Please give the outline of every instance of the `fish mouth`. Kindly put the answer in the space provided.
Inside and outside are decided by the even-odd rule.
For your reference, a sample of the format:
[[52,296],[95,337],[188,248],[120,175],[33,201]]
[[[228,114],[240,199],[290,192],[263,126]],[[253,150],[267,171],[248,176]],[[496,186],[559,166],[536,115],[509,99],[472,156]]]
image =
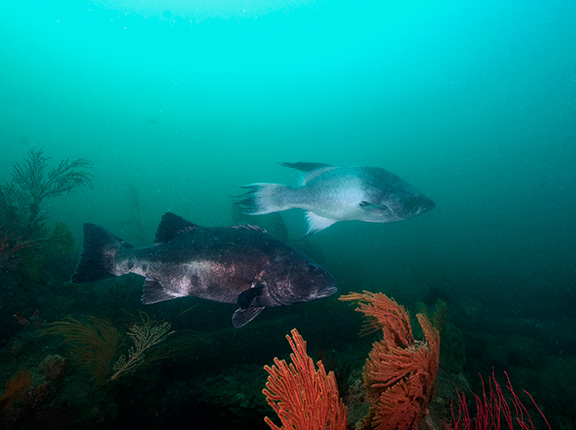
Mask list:
[[426,197],[420,196],[413,199],[406,205],[410,207],[408,208],[408,212],[415,216],[424,213],[433,209],[436,207],[436,203],[432,200]]
[[316,296],[316,298],[322,298],[330,296],[336,293],[337,291],[337,287],[334,285],[332,285],[318,292],[318,293]]
[[435,208],[436,207],[436,203],[430,199],[426,199],[426,201],[421,205],[419,207],[417,211],[417,214],[429,211]]
[[335,285],[326,290],[326,296],[329,296],[335,294],[337,292],[337,288]]

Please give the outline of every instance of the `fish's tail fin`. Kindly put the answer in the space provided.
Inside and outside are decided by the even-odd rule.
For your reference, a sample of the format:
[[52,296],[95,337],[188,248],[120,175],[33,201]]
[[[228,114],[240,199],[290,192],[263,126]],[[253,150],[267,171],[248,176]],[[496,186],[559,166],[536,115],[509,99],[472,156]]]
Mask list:
[[85,223],[83,227],[84,231],[84,240],[82,253],[74,274],[72,276],[71,281],[75,283],[82,283],[93,282],[111,277],[118,276],[124,273],[117,272],[115,258],[116,254],[119,249],[129,249],[133,247],[122,239],[116,236],[104,228],[95,224]]
[[241,200],[237,202],[242,208],[242,212],[246,214],[255,215],[268,214],[268,213],[284,211],[293,207],[290,203],[290,198],[294,189],[285,185],[273,183],[255,183],[241,187],[249,190],[245,194],[241,195]]

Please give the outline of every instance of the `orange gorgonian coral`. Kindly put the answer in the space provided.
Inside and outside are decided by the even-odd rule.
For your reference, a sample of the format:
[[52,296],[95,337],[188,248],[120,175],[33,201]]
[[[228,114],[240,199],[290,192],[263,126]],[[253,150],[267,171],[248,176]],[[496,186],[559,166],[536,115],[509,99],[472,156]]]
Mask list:
[[306,353],[306,343],[295,328],[291,331],[292,339],[288,334],[286,337],[293,351],[290,356],[292,363],[287,364],[285,360],[274,359],[274,365],[264,367],[269,374],[268,381],[263,392],[269,404],[277,414],[282,424],[282,428],[276,425],[266,416],[264,421],[274,430],[290,429],[297,430],[346,430],[347,409],[339,395],[335,377],[332,371],[327,374],[321,361],[317,361],[317,371],[312,360]]
[[358,310],[368,318],[363,329],[364,333],[382,330],[383,339],[374,343],[364,368],[364,380],[370,402],[369,414],[363,421],[361,429],[396,430],[415,430],[426,413],[428,404],[431,398],[439,362],[439,334],[424,314],[418,314],[417,318],[422,328],[426,341],[414,340],[409,316],[404,308],[383,294],[365,291],[361,293],[352,293],[339,298],[343,301],[358,301]]
[[[15,376],[6,383],[6,387],[5,394],[0,394],[0,415],[5,410],[14,402],[25,395],[26,392],[32,388],[32,374],[26,370],[19,370]],[[0,425],[2,421],[0,420]]]

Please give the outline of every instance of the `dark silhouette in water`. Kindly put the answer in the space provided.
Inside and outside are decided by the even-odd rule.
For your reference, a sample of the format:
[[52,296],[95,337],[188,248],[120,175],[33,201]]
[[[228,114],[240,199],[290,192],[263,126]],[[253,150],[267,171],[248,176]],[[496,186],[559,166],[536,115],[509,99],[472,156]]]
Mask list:
[[335,281],[326,270],[296,249],[272,236],[258,227],[241,225],[230,227],[202,227],[171,213],[165,213],[156,233],[155,246],[144,248],[135,248],[102,227],[92,224],[84,224],[84,248],[72,280],[76,283],[92,282],[129,273],[135,273],[145,277],[142,299],[143,303],[149,304],[186,296],[192,296],[225,303],[237,303],[239,307],[234,313],[232,320],[234,327],[241,327],[256,317],[265,307],[287,305],[326,297],[336,292]]
[[136,230],[137,238],[140,241],[144,241],[146,237],[146,229],[142,220],[142,214],[139,195],[137,188],[129,182],[126,186],[127,194],[128,194],[127,201],[128,205],[129,217],[124,223],[129,226]]

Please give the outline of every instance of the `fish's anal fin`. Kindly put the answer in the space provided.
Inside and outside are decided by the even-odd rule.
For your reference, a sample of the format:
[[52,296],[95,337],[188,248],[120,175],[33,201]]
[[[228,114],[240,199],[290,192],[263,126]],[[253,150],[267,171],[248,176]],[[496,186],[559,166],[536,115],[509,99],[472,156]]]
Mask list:
[[265,286],[262,284],[257,284],[239,294],[237,298],[237,303],[240,309],[248,309],[257,299],[262,293]]
[[146,278],[144,282],[142,295],[141,300],[143,304],[151,304],[164,301],[169,300],[176,298],[176,297],[165,292],[162,286],[159,282],[155,280],[150,278]]
[[163,216],[157,230],[155,238],[155,243],[160,244],[168,242],[180,234],[186,231],[192,231],[198,229],[199,226],[181,217],[170,212],[166,212]]
[[308,231],[305,236],[308,236],[322,230],[330,226],[336,222],[336,220],[325,218],[308,211],[306,213],[306,217],[308,225]]
[[232,317],[232,323],[235,328],[239,328],[247,324],[259,315],[266,307],[251,306],[246,309],[238,308],[234,313]]
[[301,175],[299,181],[300,185],[305,185],[312,180],[317,177],[324,173],[328,170],[335,168],[329,164],[321,163],[302,162],[292,163],[278,163],[285,167],[293,168],[299,171]]

